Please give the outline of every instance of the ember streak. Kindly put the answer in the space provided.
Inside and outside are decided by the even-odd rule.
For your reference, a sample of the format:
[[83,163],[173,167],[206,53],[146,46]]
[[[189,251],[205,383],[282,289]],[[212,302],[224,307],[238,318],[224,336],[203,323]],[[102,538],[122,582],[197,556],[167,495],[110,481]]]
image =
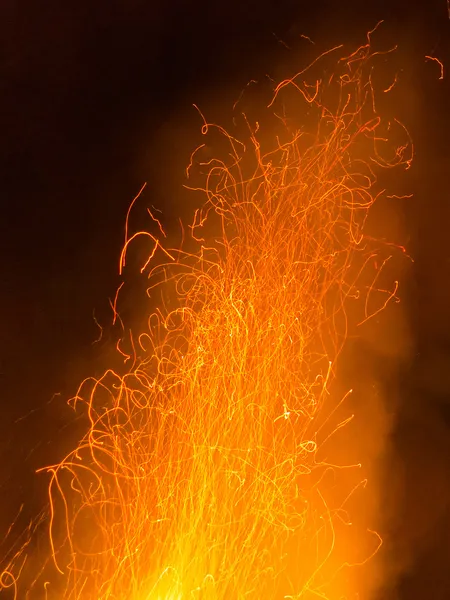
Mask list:
[[[84,381],[72,403],[75,411],[88,417],[88,430],[75,448],[59,463],[45,468],[49,478],[49,514],[47,518],[51,552],[40,573],[32,576],[26,542],[12,557],[0,580],[21,599],[27,587],[30,596],[75,600],[118,598],[133,600],[327,598],[359,598],[358,570],[372,560],[382,542],[375,530],[352,523],[351,505],[365,502],[365,465],[341,462],[333,439],[353,418],[344,406],[352,389],[340,392],[336,380],[340,355],[348,334],[385,309],[396,296],[398,284],[380,288],[381,274],[392,253],[403,249],[372,241],[363,231],[368,213],[381,192],[374,187],[379,169],[409,167],[413,154],[408,132],[397,119],[388,124],[377,110],[377,91],[374,76],[380,57],[385,60],[393,51],[373,51],[370,31],[364,44],[349,53],[340,45],[317,57],[310,66],[275,86],[269,106],[261,107],[258,122],[237,111],[236,132],[209,122],[199,108],[205,142],[193,151],[187,169],[189,189],[205,198],[188,229],[190,240],[179,248],[166,248],[164,231],[156,212],[149,211],[149,230],[130,231],[128,217],[120,271],[137,240],[145,239],[151,249],[140,270],[152,294],[161,294],[161,305],[149,314],[147,328],[124,333],[116,346],[125,361],[125,372],[107,369],[102,376]],[[114,304],[114,319],[120,320],[120,289]]]

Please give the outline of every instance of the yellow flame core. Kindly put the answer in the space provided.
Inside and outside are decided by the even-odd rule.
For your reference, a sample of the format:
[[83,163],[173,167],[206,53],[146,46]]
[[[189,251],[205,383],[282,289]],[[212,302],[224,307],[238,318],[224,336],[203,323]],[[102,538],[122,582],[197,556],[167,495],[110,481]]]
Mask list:
[[[359,597],[341,575],[357,554],[348,550],[351,524],[344,501],[362,481],[357,466],[336,464],[319,453],[339,425],[332,417],[343,396],[333,396],[334,365],[347,334],[349,301],[362,305],[365,319],[383,307],[394,292],[384,291],[375,309],[368,309],[377,286],[361,284],[361,272],[375,254],[362,230],[374,198],[375,168],[409,164],[409,144],[397,147],[390,160],[384,155],[389,127],[377,116],[371,77],[373,56],[369,42],[338,62],[333,77],[306,84],[307,70],[278,85],[266,114],[277,124],[276,134],[244,119],[247,135],[244,142],[205,120],[202,132],[222,148],[215,158],[205,158],[203,146],[193,153],[188,170],[194,188],[207,195],[203,208],[197,212],[190,231],[199,251],[165,249],[155,236],[152,260],[163,257],[154,268],[148,261],[150,286],[161,286],[169,300],[149,316],[148,329],[134,337],[134,363],[125,376],[109,370],[100,379],[85,381],[76,398],[77,410],[87,411],[91,427],[80,445],[59,464],[50,468],[51,534],[53,557],[64,583],[63,589],[46,584],[46,596],[75,600],[262,600]],[[309,110],[311,127],[299,128],[287,113],[294,94],[299,116]],[[345,488],[329,493],[345,470]],[[132,237],[127,236],[122,263]],[[380,543],[375,535],[373,552]]]

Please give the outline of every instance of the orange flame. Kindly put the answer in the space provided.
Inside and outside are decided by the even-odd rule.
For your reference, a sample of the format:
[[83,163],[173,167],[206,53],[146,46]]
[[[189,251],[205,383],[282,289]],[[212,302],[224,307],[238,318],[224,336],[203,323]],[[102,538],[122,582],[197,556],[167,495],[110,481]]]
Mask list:
[[[335,390],[336,363],[349,329],[382,310],[398,289],[380,290],[376,280],[388,257],[363,232],[368,212],[377,197],[375,169],[410,164],[412,154],[409,139],[389,154],[388,134],[406,132],[398,122],[387,125],[376,112],[371,73],[377,52],[370,50],[370,32],[366,44],[337,62],[332,78],[305,81],[322,60],[330,60],[337,48],[322,55],[309,68],[277,85],[263,121],[251,123],[244,115],[241,139],[204,119],[202,132],[219,149],[214,159],[204,158],[204,144],[192,154],[188,170],[192,188],[207,198],[191,224],[191,249],[165,249],[159,238],[149,232],[128,233],[128,218],[121,268],[133,239],[145,235],[151,239],[152,250],[141,271],[148,271],[151,293],[161,292],[161,306],[148,317],[148,329],[132,336],[133,365],[124,375],[108,369],[98,380],[85,380],[75,398],[75,408],[89,418],[88,432],[75,450],[49,469],[51,554],[60,576],[50,576],[48,564],[33,586],[44,597],[72,600],[291,599],[357,597],[349,567],[367,561],[382,543],[375,532],[362,532],[372,543],[354,543],[347,501],[364,484],[359,465],[340,464],[330,453],[332,436],[352,418],[337,420],[338,409],[346,399]],[[2,578],[2,585],[20,586],[12,562]],[[309,122],[298,125],[305,110],[310,112]],[[369,283],[364,279],[370,271],[376,272]],[[150,214],[162,234],[161,223]]]

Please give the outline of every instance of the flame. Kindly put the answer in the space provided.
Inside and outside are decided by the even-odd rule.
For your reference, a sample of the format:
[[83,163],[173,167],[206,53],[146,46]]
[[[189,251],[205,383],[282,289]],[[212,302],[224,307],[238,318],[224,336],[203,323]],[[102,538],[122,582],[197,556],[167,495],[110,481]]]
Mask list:
[[[101,378],[84,380],[74,400],[75,409],[89,418],[88,431],[76,449],[57,464],[45,469],[49,474],[50,515],[48,519],[52,561],[59,575],[47,564],[29,588],[39,597],[73,600],[150,600],[331,599],[359,597],[351,573],[374,555],[382,542],[374,531],[353,533],[348,501],[365,486],[360,464],[340,463],[337,453],[333,458],[333,437],[352,417],[337,418],[351,390],[340,393],[336,381],[337,362],[349,331],[384,308],[398,288],[384,289],[377,282],[393,246],[377,244],[363,233],[368,211],[377,198],[376,171],[384,167],[409,166],[413,150],[406,131],[397,120],[387,124],[377,113],[372,68],[379,52],[372,51],[369,32],[366,43],[346,57],[334,59],[340,47],[323,54],[306,69],[279,84],[258,123],[241,114],[240,138],[203,117],[202,132],[218,153],[211,159],[204,144],[193,152],[187,171],[191,189],[205,198],[190,227],[190,239],[179,248],[165,248],[163,227],[153,212],[149,215],[158,232],[129,233],[128,216],[120,269],[135,238],[145,236],[152,248],[141,270],[149,277],[149,293],[161,296],[160,306],[148,317],[148,327],[121,340],[117,347],[127,359],[127,371],[107,370]],[[19,590],[18,553],[1,576],[2,586]],[[335,62],[333,75],[314,79],[313,72],[326,60]],[[394,145],[391,136],[401,134],[406,142]],[[121,319],[115,297],[114,318]]]

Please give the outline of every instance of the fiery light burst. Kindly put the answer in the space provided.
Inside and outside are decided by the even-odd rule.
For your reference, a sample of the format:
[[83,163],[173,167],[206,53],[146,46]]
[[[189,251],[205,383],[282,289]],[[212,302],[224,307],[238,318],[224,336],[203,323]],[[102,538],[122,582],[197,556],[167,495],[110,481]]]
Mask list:
[[[207,600],[326,599],[360,597],[351,581],[350,565],[366,561],[381,544],[375,533],[365,531],[364,558],[352,547],[347,500],[363,482],[359,465],[339,464],[330,451],[333,434],[345,424],[335,416],[345,397],[335,387],[336,362],[350,327],[354,327],[350,303],[364,311],[361,322],[383,308],[397,289],[381,290],[376,282],[387,251],[364,236],[363,228],[370,208],[376,199],[376,169],[409,164],[412,152],[407,133],[398,122],[386,123],[377,115],[372,69],[378,53],[371,50],[369,33],[367,42],[350,55],[335,61],[336,47],[296,76],[278,85],[259,125],[243,115],[240,139],[205,120],[202,131],[218,154],[208,159],[203,145],[194,152],[187,170],[192,188],[206,196],[203,208],[196,212],[188,242],[176,250],[164,247],[162,227],[158,236],[141,231],[127,236],[121,259],[121,269],[132,241],[146,235],[154,249],[142,270],[149,276],[150,294],[161,293],[161,305],[149,316],[147,329],[132,336],[126,374],[108,370],[99,380],[85,380],[75,399],[75,409],[88,414],[90,427],[80,445],[58,464],[49,469],[51,555],[60,574],[55,584],[37,584],[47,597],[74,600]],[[334,74],[318,80],[312,75],[322,60],[335,63]],[[13,565],[3,575],[3,585],[19,588]],[[407,141],[396,145],[390,137],[392,131]]]

